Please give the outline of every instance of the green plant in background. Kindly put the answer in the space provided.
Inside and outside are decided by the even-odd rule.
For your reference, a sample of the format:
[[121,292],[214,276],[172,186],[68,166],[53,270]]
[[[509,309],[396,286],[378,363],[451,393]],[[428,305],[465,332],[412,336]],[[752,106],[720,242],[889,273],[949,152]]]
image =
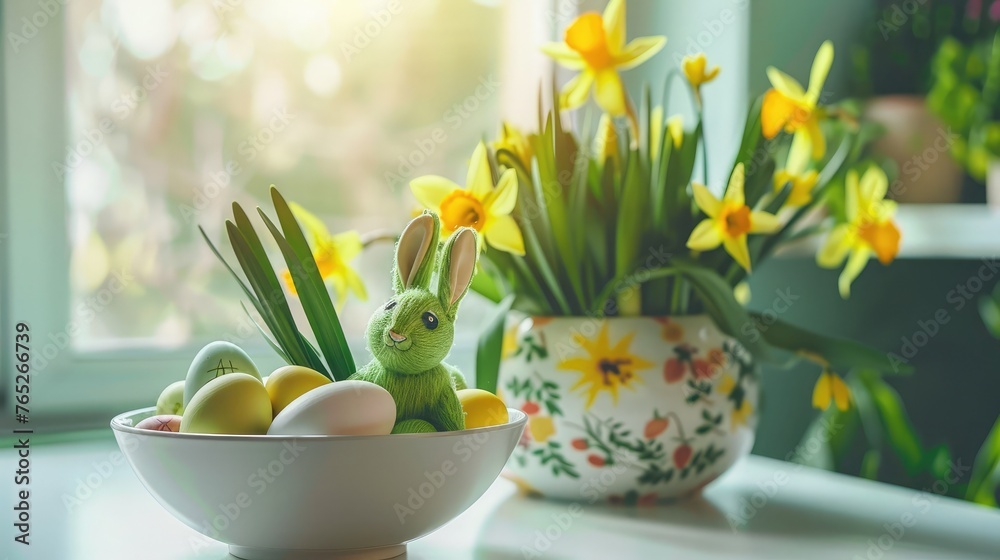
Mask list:
[[[976,502],[997,507],[1000,497],[1000,415],[996,421],[977,455],[973,468],[971,481],[965,498]],[[1000,339],[1000,283],[993,290],[991,294],[980,299],[979,306],[980,314],[987,329],[993,337]]]
[[931,62],[931,81],[927,99],[928,106],[949,128],[950,133],[957,136],[951,147],[952,154],[967,170],[972,177],[980,182],[984,181],[990,162],[1000,155],[1000,33],[997,22],[1000,17],[1000,4],[990,3],[988,14],[983,14],[984,2],[968,2],[971,9],[967,11],[965,21],[976,24],[975,33],[962,36],[949,36],[942,41]]
[[244,305],[244,310],[258,328],[262,336],[281,358],[289,364],[309,367],[336,381],[345,379],[356,371],[355,364],[335,309],[313,252],[291,208],[275,187],[270,190],[279,226],[260,208],[256,209],[281,253],[309,324],[316,338],[315,345],[303,334],[296,324],[278,276],[249,217],[239,204],[233,203],[233,220],[226,220],[226,231],[233,251],[246,278],[246,283],[222,256],[203,229],[199,227],[202,235],[214,253],[231,273],[267,327],[267,332],[258,324]]
[[991,161],[1000,155],[1000,32],[988,40],[966,46],[954,39],[947,39],[941,45],[933,61],[934,81],[927,98],[928,107],[938,115],[949,128],[951,134],[957,135],[951,149],[953,156],[966,168],[970,175],[980,182],[984,180]]

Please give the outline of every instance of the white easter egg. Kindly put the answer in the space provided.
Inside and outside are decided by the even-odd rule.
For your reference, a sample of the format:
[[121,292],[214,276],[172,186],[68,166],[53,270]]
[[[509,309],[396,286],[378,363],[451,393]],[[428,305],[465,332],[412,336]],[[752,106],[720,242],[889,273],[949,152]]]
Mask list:
[[396,406],[391,394],[377,384],[358,380],[345,380],[322,385],[303,394],[289,404],[274,418],[268,431],[268,435],[385,435],[391,433],[396,417]]
[[244,373],[261,381],[261,376],[256,366],[245,352],[239,347],[227,341],[215,341],[203,347],[194,358],[188,370],[184,383],[183,404],[186,407],[197,392],[210,381],[227,374],[236,373]]

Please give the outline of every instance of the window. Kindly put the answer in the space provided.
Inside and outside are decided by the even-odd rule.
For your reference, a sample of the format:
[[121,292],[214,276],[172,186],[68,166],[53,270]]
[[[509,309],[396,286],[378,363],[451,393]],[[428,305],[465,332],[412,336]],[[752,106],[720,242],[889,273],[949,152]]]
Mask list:
[[[510,84],[537,82],[537,65],[503,65],[505,50],[526,32],[503,24],[512,10],[541,11],[528,3],[375,1],[362,3],[175,0],[83,0],[63,4],[3,3],[6,44],[4,97],[7,167],[2,246],[6,260],[4,330],[22,319],[33,327],[36,405],[47,412],[107,412],[112,404],[148,402],[158,388],[185,375],[188,360],[202,343],[221,337],[237,341],[262,361],[262,371],[279,364],[240,309],[238,289],[201,239],[196,226],[202,225],[217,245],[227,250],[223,226],[232,202],[271,209],[266,193],[270,183],[323,218],[332,231],[385,229],[403,223],[414,209],[407,182],[427,172],[460,178],[476,140],[494,136],[505,95],[534,99]],[[387,297],[391,244],[374,245],[355,262],[368,285],[369,301],[350,300],[341,317],[349,332],[362,333],[372,310]],[[487,307],[471,298],[462,315],[469,326],[479,323]],[[470,364],[476,328],[460,329]],[[529,124],[534,113],[533,103],[520,109]]]

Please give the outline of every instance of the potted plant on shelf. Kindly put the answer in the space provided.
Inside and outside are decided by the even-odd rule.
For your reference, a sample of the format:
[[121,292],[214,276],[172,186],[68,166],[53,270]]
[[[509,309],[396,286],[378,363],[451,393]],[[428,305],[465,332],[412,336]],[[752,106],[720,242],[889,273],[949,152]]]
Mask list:
[[965,7],[951,1],[928,0],[902,9],[896,0],[877,0],[872,7],[872,17],[850,52],[852,94],[864,99],[864,118],[870,122],[878,135],[872,145],[871,153],[891,159],[897,170],[892,183],[891,198],[904,203],[955,203],[962,198],[963,175],[960,167],[949,154],[948,129],[928,106],[926,96],[931,79],[933,55],[942,41],[951,34],[976,33],[983,19],[976,11],[983,7],[981,2],[970,2]]
[[[827,235],[817,260],[822,267],[844,267],[838,284],[842,297],[873,255],[886,265],[897,255],[900,234],[892,219],[895,203],[883,200],[889,183],[883,170],[860,156],[864,141],[856,117],[844,107],[819,105],[819,94],[833,58],[833,46],[825,42],[816,57],[807,88],[773,67],[768,72],[773,86],[750,107],[738,153],[725,182],[705,186],[694,180],[699,153],[702,179],[708,170],[700,90],[719,73],[701,55],[684,60],[683,72],[698,118],[692,126],[666,114],[667,102],[654,105],[647,87],[637,108],[617,74],[654,56],[666,38],[644,37],[625,43],[624,1],[612,0],[603,14],[584,13],[567,27],[564,41],[542,47],[556,62],[579,72],[539,115],[538,131],[526,134],[505,124],[499,141],[475,148],[464,187],[438,176],[416,178],[410,185],[418,201],[441,216],[442,235],[465,226],[480,232],[482,257],[471,289],[498,303],[498,313],[482,337],[477,358],[477,386],[497,392],[529,415],[529,423],[510,467],[510,476],[531,490],[552,497],[643,503],[695,493],[751,449],[759,402],[757,362],[803,358],[820,364],[812,402],[819,407],[851,407],[850,393],[840,376],[853,368],[903,372],[881,353],[849,341],[827,338],[783,322],[773,314],[748,313],[746,279],[754,268],[783,247],[809,236]],[[565,119],[588,100],[591,91],[603,114],[596,127],[567,128]]]
[[948,127],[950,133],[948,144],[951,153],[975,181],[986,184],[986,201],[992,206],[1000,206],[1000,165],[997,161],[1000,156],[1000,30],[984,38],[964,44],[956,38],[949,38],[943,41],[933,60],[933,82],[928,98],[928,106]]

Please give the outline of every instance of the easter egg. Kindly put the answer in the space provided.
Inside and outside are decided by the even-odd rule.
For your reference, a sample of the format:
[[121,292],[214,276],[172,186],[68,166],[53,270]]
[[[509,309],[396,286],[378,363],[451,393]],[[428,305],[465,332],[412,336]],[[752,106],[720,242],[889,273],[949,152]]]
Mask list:
[[265,386],[271,401],[273,414],[277,415],[290,403],[303,394],[320,386],[331,383],[329,378],[312,369],[300,366],[291,365],[279,368],[266,378]]
[[456,391],[463,409],[466,414],[465,425],[468,429],[492,426],[504,424],[509,421],[508,413],[505,403],[497,396],[487,391],[479,389],[464,389]]
[[256,367],[247,354],[239,347],[229,342],[223,341],[215,341],[202,348],[194,358],[188,370],[185,381],[183,403],[185,408],[197,392],[211,380],[227,374],[242,373],[249,375],[260,381],[261,377]]
[[134,426],[139,429],[151,430],[165,432],[179,432],[182,420],[181,416],[169,414],[161,414],[144,419]]
[[198,390],[186,407],[181,424],[181,432],[189,433],[261,435],[267,433],[272,417],[270,400],[266,390],[258,378],[242,373],[232,373],[211,380]]
[[184,407],[184,393],[185,381],[177,381],[169,385],[162,391],[157,400],[156,405],[156,414],[163,415],[182,415]]
[[380,386],[369,382],[357,380],[345,380],[322,385],[307,392],[293,401],[275,416],[268,433],[276,435],[384,435],[391,433],[396,417],[396,407],[392,396]]

